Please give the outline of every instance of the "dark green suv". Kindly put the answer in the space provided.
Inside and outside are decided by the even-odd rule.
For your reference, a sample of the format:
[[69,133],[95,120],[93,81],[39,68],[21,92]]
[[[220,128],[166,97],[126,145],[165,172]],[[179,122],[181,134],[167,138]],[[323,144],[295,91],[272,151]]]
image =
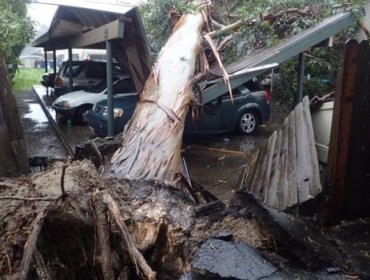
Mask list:
[[185,132],[202,133],[207,132],[214,133],[227,132],[235,130],[245,135],[252,134],[257,130],[259,124],[267,122],[271,116],[270,95],[268,91],[264,90],[256,79],[253,79],[233,89],[233,103],[228,92],[215,99],[208,103],[204,104],[203,114],[197,119],[192,119],[189,114],[186,121]]

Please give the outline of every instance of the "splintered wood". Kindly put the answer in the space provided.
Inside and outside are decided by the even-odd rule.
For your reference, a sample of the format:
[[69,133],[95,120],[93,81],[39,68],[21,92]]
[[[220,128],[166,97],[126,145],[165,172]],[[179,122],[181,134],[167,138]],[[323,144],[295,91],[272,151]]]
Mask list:
[[321,187],[318,162],[309,107],[309,101],[307,95],[302,103],[298,104],[295,108],[285,120],[283,126],[279,131],[275,131],[270,138],[267,149],[263,154],[254,173],[248,179],[246,186],[247,190],[255,195],[261,201],[272,207],[282,210],[295,204],[303,202],[315,196],[321,192]]

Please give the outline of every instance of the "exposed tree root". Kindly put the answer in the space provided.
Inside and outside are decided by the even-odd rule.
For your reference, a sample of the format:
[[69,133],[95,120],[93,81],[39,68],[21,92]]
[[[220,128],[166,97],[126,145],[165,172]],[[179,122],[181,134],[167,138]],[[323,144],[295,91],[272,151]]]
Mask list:
[[35,253],[36,247],[36,243],[38,239],[43,223],[43,220],[46,214],[47,208],[45,208],[41,211],[40,211],[32,223],[32,229],[30,234],[29,235],[25,245],[23,255],[20,266],[20,279],[24,280],[28,279],[28,276],[31,262]]
[[113,217],[115,222],[119,228],[122,237],[132,259],[136,267],[137,273],[139,275],[139,267],[145,278],[151,280],[156,278],[156,274],[150,267],[143,256],[137,248],[129,233],[128,229],[123,221],[124,220],[116,203],[112,197],[108,194],[103,194],[103,201],[107,206],[110,212]]
[[104,280],[111,280],[115,279],[114,277],[114,273],[111,262],[111,254],[110,239],[109,224],[105,207],[102,205],[101,201],[96,201],[96,199],[93,199],[92,204],[94,212],[94,216],[96,221],[97,233],[99,242],[98,242],[100,249],[100,259]]
[[[330,248],[328,239],[317,230],[309,229],[308,225],[275,211],[267,210],[252,198],[243,194],[237,194],[233,204],[228,208],[218,201],[196,206],[195,202],[179,189],[150,183],[101,178],[91,163],[85,161],[70,163],[70,167],[65,170],[65,190],[68,195],[65,200],[48,201],[0,200],[0,279],[97,279],[101,280],[114,279],[179,279],[181,275],[192,270],[191,264],[196,251],[209,237],[245,243],[262,250],[277,266],[287,257],[313,268],[318,269],[332,265],[344,267],[345,261],[335,248]],[[60,195],[60,180],[64,164],[56,163],[50,170],[34,175],[31,179],[33,187],[23,184],[21,180],[11,182],[18,187],[0,189],[1,196],[48,197]]]

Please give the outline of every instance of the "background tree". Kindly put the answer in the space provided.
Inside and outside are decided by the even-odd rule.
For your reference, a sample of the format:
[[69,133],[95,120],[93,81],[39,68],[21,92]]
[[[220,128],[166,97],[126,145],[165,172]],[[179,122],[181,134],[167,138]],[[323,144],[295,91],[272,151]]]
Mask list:
[[7,65],[12,65],[11,75],[13,76],[18,67],[19,62],[18,58],[21,52],[26,45],[32,38],[34,34],[33,26],[31,20],[27,15],[27,5],[31,0],[2,0],[0,3],[0,48],[4,54],[5,60]]
[[[7,176],[17,176],[20,174],[28,173],[29,169],[26,146],[23,133],[23,129],[15,97],[12,92],[9,71],[13,76],[18,66],[18,57],[23,48],[32,37],[33,33],[33,28],[30,19],[26,16],[28,0],[1,0],[0,5],[0,97],[0,177]],[[8,65],[12,65],[11,72]]]

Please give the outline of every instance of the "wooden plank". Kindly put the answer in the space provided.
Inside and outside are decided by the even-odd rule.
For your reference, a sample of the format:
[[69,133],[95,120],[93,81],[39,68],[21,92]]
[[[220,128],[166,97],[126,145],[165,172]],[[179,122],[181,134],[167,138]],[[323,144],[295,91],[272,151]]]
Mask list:
[[70,40],[70,46],[74,48],[87,47],[99,43],[104,42],[107,40],[111,40],[119,38],[123,38],[124,28],[124,24],[123,20],[117,20],[101,26],[90,31],[82,34]]
[[351,123],[353,111],[353,101],[355,93],[359,44],[354,40],[350,40],[346,46],[345,57],[343,71],[343,84],[340,99],[340,107],[336,110],[339,110],[335,120],[333,120],[333,125],[337,127],[339,137],[333,139],[336,149],[335,162],[332,162],[331,171],[329,171],[332,177],[330,182],[333,188],[332,202],[330,206],[330,223],[337,223],[343,218],[344,210],[344,202],[346,178],[348,163],[349,145],[351,130]]
[[280,169],[278,182],[277,189],[277,196],[276,205],[277,209],[283,210],[289,206],[291,206],[292,205],[287,205],[287,196],[289,195],[288,188],[288,173],[287,175],[288,170],[287,166],[288,150],[288,127],[289,127],[288,123],[288,119],[287,117],[284,121],[284,125],[282,129],[282,140],[280,154]]
[[270,178],[271,168],[274,152],[277,135],[277,131],[274,131],[269,140],[268,151],[267,149],[266,158],[266,162],[265,162],[263,167],[263,171],[260,178],[261,178],[260,184],[258,187],[258,193],[257,197],[259,197],[261,201],[265,201],[265,198],[266,188],[269,188],[270,182]]
[[310,168],[311,170],[310,164],[307,158],[306,147],[308,144],[307,140],[305,136],[305,129],[303,115],[303,104],[299,103],[296,107],[294,112],[295,112],[296,147],[297,179],[298,202],[301,203],[305,201],[309,198],[309,187],[310,183],[309,180]]
[[286,204],[291,206],[298,202],[297,180],[296,161],[296,144],[295,113],[291,112],[288,117],[288,157],[287,174],[289,174],[287,183],[288,193],[289,193],[286,198],[287,199]]
[[312,168],[311,170],[309,196],[313,197],[320,193],[322,190],[320,179],[320,175],[318,159],[317,152],[315,145],[315,140],[313,130],[312,120],[311,116],[308,95],[303,100],[303,109],[304,123],[306,127],[306,136],[308,140],[307,150],[308,162]]
[[245,179],[244,184],[243,182],[242,188],[246,187],[245,188],[248,192],[252,192],[254,178],[255,178],[257,174],[261,164],[264,154],[265,156],[266,151],[266,147],[262,148],[259,148],[257,152],[253,154],[251,158],[248,162],[248,165],[246,166]]
[[261,159],[256,168],[256,171],[252,179],[252,175],[251,177],[251,181],[250,185],[248,182],[249,187],[249,191],[257,197],[260,198],[260,192],[263,188],[262,189],[263,180],[262,180],[264,172],[265,172],[268,159],[268,144],[265,148],[263,152],[262,150],[260,156]]
[[353,111],[350,136],[347,172],[347,176],[345,185],[344,204],[344,218],[350,219],[370,216],[370,209],[369,205],[370,199],[370,114],[370,68],[369,64],[370,58],[370,49],[368,41],[363,41],[359,47],[359,51],[357,69],[357,76],[354,82],[356,86],[353,104]]
[[269,178],[268,167],[271,166],[272,154],[270,154],[271,148],[275,146],[276,135],[276,131],[274,131],[272,135],[271,135],[269,139],[269,143],[266,151],[264,154],[263,158],[264,158],[262,165],[259,167],[252,185],[251,192],[262,201],[263,201],[263,196],[262,198],[264,187],[268,186],[268,182],[267,178]]
[[225,149],[216,148],[200,145],[191,145],[190,147],[214,152],[223,153],[224,153],[235,156],[241,156],[245,157],[245,152],[241,151]]
[[269,206],[276,207],[277,196],[277,187],[280,170],[280,156],[281,150],[282,136],[282,132],[280,129],[277,133],[276,141],[273,153],[269,183],[269,184],[265,185],[264,192],[264,200]]

